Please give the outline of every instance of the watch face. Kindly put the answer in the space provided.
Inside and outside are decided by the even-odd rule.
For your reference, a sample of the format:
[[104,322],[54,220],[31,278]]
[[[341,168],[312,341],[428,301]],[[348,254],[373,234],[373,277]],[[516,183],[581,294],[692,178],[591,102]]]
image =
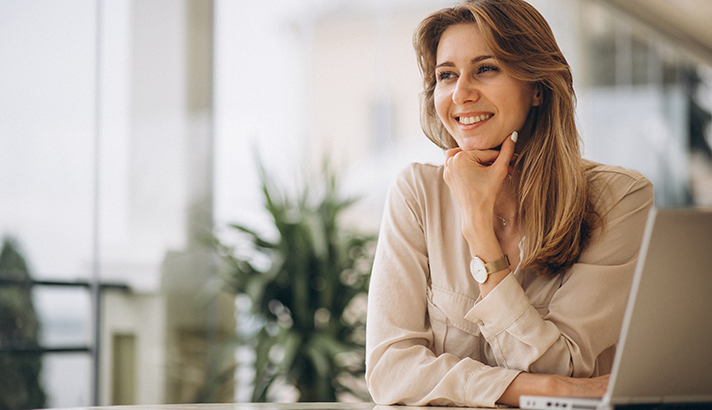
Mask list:
[[470,269],[473,276],[475,280],[479,283],[484,283],[487,278],[487,271],[483,261],[479,257],[474,257],[471,261],[470,265]]

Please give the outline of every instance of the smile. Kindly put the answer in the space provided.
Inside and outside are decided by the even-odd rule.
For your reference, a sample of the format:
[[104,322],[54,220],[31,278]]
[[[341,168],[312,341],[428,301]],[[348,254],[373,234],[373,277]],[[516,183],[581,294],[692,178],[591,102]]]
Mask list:
[[492,117],[494,115],[492,114],[482,114],[482,115],[466,117],[456,117],[456,119],[460,124],[467,125],[471,125],[488,119]]

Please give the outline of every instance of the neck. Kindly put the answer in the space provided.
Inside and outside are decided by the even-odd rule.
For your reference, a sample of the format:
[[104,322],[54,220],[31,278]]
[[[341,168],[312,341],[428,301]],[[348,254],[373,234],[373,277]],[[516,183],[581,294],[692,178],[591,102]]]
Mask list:
[[506,180],[494,206],[494,214],[500,218],[504,218],[507,222],[515,220],[518,214],[518,204],[516,199],[514,181],[510,179],[511,180]]

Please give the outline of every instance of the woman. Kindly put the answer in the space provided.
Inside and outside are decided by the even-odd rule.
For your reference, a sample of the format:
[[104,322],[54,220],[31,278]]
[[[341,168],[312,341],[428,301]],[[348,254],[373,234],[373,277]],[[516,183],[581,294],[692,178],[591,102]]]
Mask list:
[[517,406],[521,394],[601,396],[605,391],[647,213],[653,204],[652,184],[639,173],[582,160],[574,115],[574,95],[570,70],[544,18],[523,0],[473,0],[428,16],[415,31],[414,42],[424,80],[421,123],[428,138],[447,151],[444,166],[413,164],[401,172],[389,192],[370,285],[367,337],[367,382],[374,400],[380,404],[491,406],[497,403]]

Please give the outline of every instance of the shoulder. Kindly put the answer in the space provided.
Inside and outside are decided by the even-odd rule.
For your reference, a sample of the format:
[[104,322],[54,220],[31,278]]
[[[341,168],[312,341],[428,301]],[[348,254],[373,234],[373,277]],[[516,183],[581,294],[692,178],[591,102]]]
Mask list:
[[410,192],[414,194],[418,192],[428,192],[434,190],[438,190],[444,184],[443,177],[443,172],[444,166],[425,163],[411,163],[399,171],[392,185],[391,190],[397,190],[403,192]]
[[651,182],[640,172],[613,165],[606,165],[597,163],[590,161],[585,161],[585,174],[589,183],[593,189],[593,196],[600,212],[604,214],[621,201],[625,200],[631,202],[652,203],[654,199],[653,186]]
[[388,195],[387,203],[392,212],[401,212],[407,210],[414,214],[419,215],[419,219],[424,219],[429,215],[440,210],[449,197],[449,190],[443,179],[444,166],[422,163],[411,163],[399,171],[396,177],[391,183]]
[[435,179],[442,178],[444,166],[427,163],[410,163],[399,171],[397,178],[397,180],[408,180],[412,181],[417,180],[424,180],[429,181]]
[[621,185],[641,183],[650,183],[642,173],[615,165],[606,165],[587,160],[584,160],[585,172],[589,182],[594,183],[606,182]]

